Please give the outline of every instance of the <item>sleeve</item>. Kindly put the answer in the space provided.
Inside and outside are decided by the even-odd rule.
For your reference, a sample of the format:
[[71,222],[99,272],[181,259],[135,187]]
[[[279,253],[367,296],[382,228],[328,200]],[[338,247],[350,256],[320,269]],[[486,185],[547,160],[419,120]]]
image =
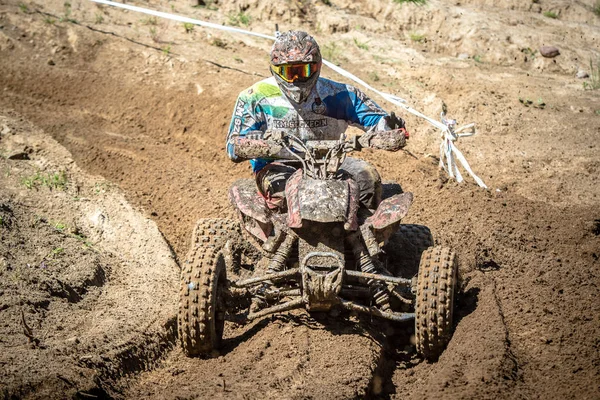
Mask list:
[[261,113],[256,113],[254,105],[247,96],[246,97],[244,92],[239,95],[235,105],[227,137],[226,146],[227,152],[230,159],[235,162],[244,161],[236,155],[235,148],[232,139],[239,137],[243,137],[247,135],[251,132],[262,131],[266,125],[264,122],[264,117]]
[[353,86],[337,83],[335,93],[326,97],[323,101],[325,102],[330,114],[329,116],[338,119],[342,119],[346,121],[351,125],[359,128],[365,131],[376,129],[388,114],[372,100],[361,91]]
[[354,120],[352,121],[353,125],[357,126],[365,131],[374,129],[386,119],[382,118],[388,115],[383,109],[360,90],[352,86],[347,85],[350,96],[353,100],[353,114]]

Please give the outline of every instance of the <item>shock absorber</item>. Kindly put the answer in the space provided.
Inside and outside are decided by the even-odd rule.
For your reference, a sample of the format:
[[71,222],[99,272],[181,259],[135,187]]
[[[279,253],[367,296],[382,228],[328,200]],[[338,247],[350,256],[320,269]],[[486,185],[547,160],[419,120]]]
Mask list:
[[282,243],[278,247],[275,252],[268,266],[267,273],[272,273],[280,272],[285,268],[286,262],[291,252],[294,243],[296,238],[294,235],[287,233],[283,233],[285,237]]
[[[366,247],[360,239],[359,235],[351,235],[349,238],[351,243],[353,252],[358,265],[361,271],[365,273],[377,274],[381,273],[373,261],[366,248]],[[382,311],[387,311],[390,309],[389,298],[389,293],[386,285],[382,282],[371,278],[367,283],[368,283],[370,290],[375,302]]]

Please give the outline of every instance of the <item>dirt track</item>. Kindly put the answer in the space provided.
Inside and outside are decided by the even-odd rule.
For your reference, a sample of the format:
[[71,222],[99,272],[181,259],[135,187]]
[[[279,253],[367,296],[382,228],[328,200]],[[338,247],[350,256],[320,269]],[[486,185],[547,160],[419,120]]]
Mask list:
[[[417,199],[406,222],[429,225],[437,242],[457,249],[464,279],[453,340],[437,364],[424,362],[413,353],[410,325],[390,329],[369,321],[315,319],[303,313],[268,318],[247,327],[228,326],[222,356],[206,360],[185,358],[169,333],[177,294],[175,274],[164,265],[149,262],[144,276],[162,275],[156,295],[164,304],[147,337],[157,351],[132,351],[131,364],[117,359],[143,342],[139,327],[103,331],[101,321],[95,334],[123,335],[129,347],[106,343],[95,350],[93,337],[85,354],[108,357],[85,366],[91,380],[63,375],[81,391],[120,398],[444,398],[600,398],[600,271],[600,184],[599,179],[600,91],[584,91],[574,73],[599,56],[600,19],[591,12],[592,2],[542,1],[540,5],[511,1],[500,7],[484,0],[463,1],[460,7],[433,0],[424,8],[379,1],[325,4],[318,2],[296,2],[279,15],[277,7],[249,2],[250,28],[269,33],[275,19],[284,28],[300,26],[315,33],[318,40],[342,66],[374,84],[408,99],[416,108],[435,117],[443,100],[460,123],[477,122],[480,134],[457,142],[474,169],[491,188],[485,192],[469,182],[459,185],[439,177],[436,158],[438,134],[420,119],[405,116],[412,135],[407,153],[364,152],[360,155],[376,164],[384,179],[396,180]],[[65,21],[67,10],[61,0],[27,4],[25,11],[13,0],[0,2],[0,114],[17,137],[51,136],[69,151],[85,179],[97,174],[120,187],[128,201],[156,224],[179,258],[184,256],[194,222],[200,217],[229,216],[226,193],[231,181],[251,174],[247,164],[231,164],[224,153],[224,137],[237,92],[267,75],[268,42],[198,29],[188,34],[180,24],[158,21],[74,0]],[[7,283],[0,282],[0,315],[11,341],[0,341],[0,346],[25,348],[28,341],[18,324],[19,308]],[[48,366],[44,371],[45,349],[28,349],[20,359],[0,359],[3,364],[31,365],[33,358],[41,362],[42,387],[26,396],[42,397],[52,392],[59,399],[65,385]],[[188,8],[185,1],[152,1],[135,3],[226,23],[230,12],[240,10],[237,2],[219,2],[217,10]],[[49,213],[43,191],[33,196],[15,178],[0,186],[0,199],[14,199],[6,204],[32,204],[31,209],[12,207],[24,220],[38,208]],[[137,322],[136,298],[112,288],[132,281],[119,278],[115,264],[101,293],[123,303],[124,318]],[[5,397],[37,389],[32,369],[10,369],[0,387]],[[46,172],[68,159],[57,149],[31,153],[31,159]],[[77,312],[101,315],[116,303],[98,301],[82,292],[87,305]],[[553,60],[532,53],[542,44],[558,45],[562,54]],[[24,175],[29,161],[3,160],[3,166]],[[53,295],[50,309],[59,316],[74,312]],[[0,245],[1,256],[16,256],[7,233]],[[64,332],[49,347],[61,348],[72,335]],[[25,248],[14,263],[24,265],[34,252]],[[539,11],[559,11],[560,19],[547,19]],[[45,314],[30,304],[28,309],[41,321]],[[67,346],[65,361],[82,350]],[[53,319],[48,317],[43,328],[54,331]],[[422,34],[427,40],[412,41],[409,34]],[[6,133],[1,134],[0,149],[6,149]],[[102,256],[89,264],[107,265]],[[518,98],[533,100],[528,108]],[[0,280],[15,275],[5,271]],[[40,156],[53,161],[40,164]],[[75,196],[74,186],[65,193]]]

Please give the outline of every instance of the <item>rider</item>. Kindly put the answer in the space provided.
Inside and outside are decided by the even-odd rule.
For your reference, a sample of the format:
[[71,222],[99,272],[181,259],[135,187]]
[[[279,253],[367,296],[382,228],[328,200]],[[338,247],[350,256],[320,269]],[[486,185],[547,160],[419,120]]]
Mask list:
[[[234,162],[250,160],[259,190],[271,208],[283,207],[285,183],[294,170],[290,167],[276,162],[277,159],[295,159],[274,139],[278,131],[289,132],[304,140],[338,140],[350,124],[367,132],[355,144],[356,148],[367,147],[396,151],[404,147],[408,134],[404,126],[404,121],[393,114],[389,115],[357,88],[320,77],[322,59],[319,47],[314,38],[302,31],[279,32],[271,51],[271,72],[273,76],[257,83],[240,93],[235,106],[227,138],[227,153]],[[366,208],[375,209],[381,198],[381,179],[375,167],[363,160],[347,157],[340,169],[350,174],[359,185],[361,202]]]

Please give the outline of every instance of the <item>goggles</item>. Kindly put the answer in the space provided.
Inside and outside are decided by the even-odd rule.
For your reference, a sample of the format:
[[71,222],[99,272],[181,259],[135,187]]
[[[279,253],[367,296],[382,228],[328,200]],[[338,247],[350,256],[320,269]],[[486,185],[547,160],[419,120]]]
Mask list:
[[285,81],[289,83],[295,82],[297,80],[301,81],[305,81],[317,72],[319,71],[320,67],[318,63],[306,63],[302,64],[295,64],[271,65],[271,70]]

